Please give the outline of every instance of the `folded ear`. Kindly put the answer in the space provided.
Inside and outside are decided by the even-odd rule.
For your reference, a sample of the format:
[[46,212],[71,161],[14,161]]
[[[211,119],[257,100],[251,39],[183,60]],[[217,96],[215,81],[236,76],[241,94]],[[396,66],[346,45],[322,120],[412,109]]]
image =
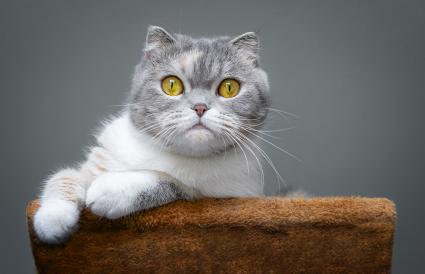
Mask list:
[[154,49],[162,49],[171,45],[175,43],[176,39],[170,34],[162,28],[157,26],[149,26],[147,32],[145,51],[150,51]]
[[240,35],[233,39],[229,42],[232,46],[236,47],[238,50],[242,50],[247,53],[251,55],[256,57],[258,55],[259,47],[259,40],[257,35],[253,32],[248,32],[241,35]]

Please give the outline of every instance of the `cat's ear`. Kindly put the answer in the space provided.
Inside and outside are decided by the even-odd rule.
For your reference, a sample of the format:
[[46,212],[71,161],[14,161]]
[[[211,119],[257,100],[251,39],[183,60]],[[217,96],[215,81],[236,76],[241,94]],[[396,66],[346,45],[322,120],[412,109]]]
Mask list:
[[232,39],[229,43],[234,47],[236,47],[236,49],[240,50],[249,55],[249,57],[256,60],[258,57],[259,47],[260,47],[259,43],[259,39],[256,33],[252,32],[247,32]]
[[147,52],[156,49],[163,49],[172,45],[176,42],[176,39],[170,34],[167,31],[160,27],[156,26],[149,26],[147,32],[145,48],[145,52]]

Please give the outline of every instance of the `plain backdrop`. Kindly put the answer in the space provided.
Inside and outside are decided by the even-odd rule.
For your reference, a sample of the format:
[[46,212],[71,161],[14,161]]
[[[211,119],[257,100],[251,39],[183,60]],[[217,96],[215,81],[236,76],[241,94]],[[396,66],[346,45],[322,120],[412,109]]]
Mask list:
[[[348,195],[391,198],[396,204],[398,212],[393,265],[394,273],[424,273],[425,235],[424,231],[425,137],[424,121],[425,115],[425,1],[239,1],[219,0],[199,1],[31,1],[0,1],[0,32],[1,148],[0,155],[1,197],[0,202],[1,234],[1,273],[35,273],[26,231],[25,204],[38,196],[42,181],[53,171],[82,159],[84,149],[94,141],[92,135],[102,119],[119,111],[129,89],[131,74],[140,57],[148,24],[160,25],[172,32],[181,32],[195,36],[236,35],[249,31],[256,31],[260,34],[262,64],[269,76],[274,107],[298,115],[284,117],[272,111],[267,128],[272,129],[294,127],[288,131],[275,133],[280,139],[269,139],[303,161],[298,161],[268,144],[266,148],[286,183],[319,196]],[[271,169],[267,168],[267,193],[276,193],[278,185]]]

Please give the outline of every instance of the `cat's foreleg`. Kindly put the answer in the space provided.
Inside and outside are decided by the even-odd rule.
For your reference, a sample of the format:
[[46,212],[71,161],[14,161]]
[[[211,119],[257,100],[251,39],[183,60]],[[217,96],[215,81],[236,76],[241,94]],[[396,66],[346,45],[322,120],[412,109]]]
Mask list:
[[178,199],[185,199],[190,197],[187,190],[175,179],[163,173],[149,170],[144,170],[140,171],[118,172],[108,172],[96,178],[88,189],[86,199],[86,203],[93,213],[97,215],[106,217],[110,219],[115,219],[138,211],[152,208],[172,202]]
[[81,209],[84,205],[86,183],[91,179],[89,175],[79,169],[63,169],[52,176],[47,180],[40,198],[40,207],[34,217],[34,229],[39,239],[44,242],[55,244],[65,241],[69,235],[73,232],[77,225]]

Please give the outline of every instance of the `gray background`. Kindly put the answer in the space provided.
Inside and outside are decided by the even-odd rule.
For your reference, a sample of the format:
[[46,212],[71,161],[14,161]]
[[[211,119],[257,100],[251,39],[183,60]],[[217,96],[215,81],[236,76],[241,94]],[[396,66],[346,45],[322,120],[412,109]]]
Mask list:
[[[287,183],[319,195],[356,195],[391,198],[397,204],[398,220],[394,253],[394,273],[424,273],[424,207],[423,203],[425,171],[424,131],[425,43],[425,1],[214,1],[175,1],[168,3],[158,0],[148,3],[140,1],[36,1],[1,1],[0,21],[1,159],[1,273],[32,273],[33,265],[27,237],[24,211],[26,203],[37,196],[42,180],[55,169],[82,159],[82,149],[93,142],[91,135],[101,119],[118,111],[128,91],[133,68],[139,60],[147,26],[151,24],[161,25],[171,32],[182,32],[197,36],[230,34],[234,35],[249,31],[258,31],[262,41],[262,64],[269,74],[274,107],[294,113],[300,117],[284,119],[278,115],[271,115],[268,128],[297,127],[292,130],[278,134],[282,139],[273,141],[302,159],[300,163],[269,146],[268,151]],[[268,168],[268,192],[272,193],[278,188],[272,173]]]

